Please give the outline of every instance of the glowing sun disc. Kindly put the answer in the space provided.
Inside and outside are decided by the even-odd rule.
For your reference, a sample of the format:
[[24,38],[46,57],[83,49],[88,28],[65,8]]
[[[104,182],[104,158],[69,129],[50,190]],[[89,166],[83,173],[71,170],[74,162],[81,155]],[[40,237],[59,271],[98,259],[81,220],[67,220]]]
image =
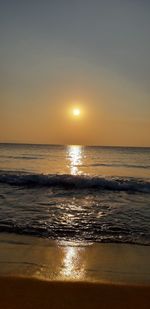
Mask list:
[[76,108],[74,109],[73,110],[73,115],[75,116],[79,116],[80,114],[80,109]]

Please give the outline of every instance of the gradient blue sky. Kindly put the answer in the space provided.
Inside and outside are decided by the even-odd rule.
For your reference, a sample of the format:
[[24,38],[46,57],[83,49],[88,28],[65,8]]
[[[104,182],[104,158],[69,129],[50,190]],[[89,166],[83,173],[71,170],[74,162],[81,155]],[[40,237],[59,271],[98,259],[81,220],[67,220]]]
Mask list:
[[[0,132],[0,142],[20,142],[111,145],[150,146],[150,0],[104,0],[78,0],[74,1],[60,0],[26,0],[0,1]],[[80,106],[83,112],[80,120],[76,121],[68,112],[70,108],[76,104]]]

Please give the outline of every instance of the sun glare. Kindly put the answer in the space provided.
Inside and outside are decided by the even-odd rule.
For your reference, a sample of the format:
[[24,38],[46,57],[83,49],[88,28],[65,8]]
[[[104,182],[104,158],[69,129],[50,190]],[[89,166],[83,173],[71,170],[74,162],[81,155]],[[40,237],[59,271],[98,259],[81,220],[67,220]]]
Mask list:
[[80,109],[79,108],[75,108],[74,110],[73,108],[73,115],[76,116],[80,116]]

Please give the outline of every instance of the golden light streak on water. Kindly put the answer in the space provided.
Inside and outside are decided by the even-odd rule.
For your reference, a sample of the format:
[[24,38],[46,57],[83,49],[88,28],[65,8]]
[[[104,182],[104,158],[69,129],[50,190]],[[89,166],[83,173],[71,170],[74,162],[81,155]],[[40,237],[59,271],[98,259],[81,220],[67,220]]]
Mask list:
[[79,168],[82,164],[83,156],[83,147],[81,146],[75,145],[71,145],[73,146],[68,146],[68,150],[67,154],[68,152],[69,165],[70,171],[72,175],[76,175],[81,174],[81,172]]

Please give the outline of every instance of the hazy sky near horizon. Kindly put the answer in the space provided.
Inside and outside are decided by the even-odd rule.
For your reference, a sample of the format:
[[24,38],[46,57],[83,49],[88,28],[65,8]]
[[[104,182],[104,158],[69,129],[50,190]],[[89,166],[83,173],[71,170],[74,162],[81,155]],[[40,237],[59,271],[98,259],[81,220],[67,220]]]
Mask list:
[[[146,0],[53,0],[1,0],[0,5],[0,142],[49,143],[70,144],[150,146],[150,1]],[[81,119],[75,119],[70,113],[70,108],[78,105],[81,109]]]

